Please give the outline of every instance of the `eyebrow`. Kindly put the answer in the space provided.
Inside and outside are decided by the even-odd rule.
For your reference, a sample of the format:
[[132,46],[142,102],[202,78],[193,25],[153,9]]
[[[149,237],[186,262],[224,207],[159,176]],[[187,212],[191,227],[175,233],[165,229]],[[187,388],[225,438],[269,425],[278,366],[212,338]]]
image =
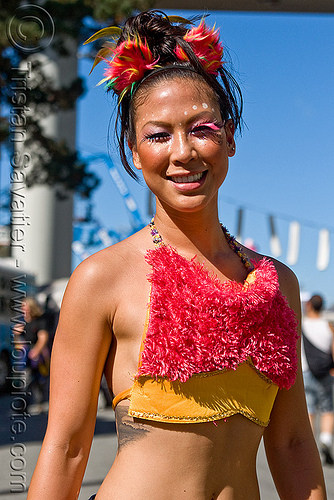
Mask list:
[[[204,116],[211,115],[212,117],[213,112],[209,110],[203,110],[203,111],[199,113],[192,117],[190,117],[186,120],[186,124],[192,123],[201,118]],[[150,120],[144,124],[142,128],[147,125],[154,125],[164,127],[170,127],[170,123],[158,120]]]
[[144,126],[150,124],[163,127],[167,127],[171,125],[167,122],[155,120],[150,120],[146,122],[145,122]]

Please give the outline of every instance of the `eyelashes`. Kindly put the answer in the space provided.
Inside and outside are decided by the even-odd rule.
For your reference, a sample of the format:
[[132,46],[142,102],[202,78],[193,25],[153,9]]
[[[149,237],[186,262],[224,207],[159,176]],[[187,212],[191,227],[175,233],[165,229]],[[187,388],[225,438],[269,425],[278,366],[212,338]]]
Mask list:
[[171,135],[165,132],[159,132],[157,133],[149,134],[145,134],[144,136],[144,140],[147,140],[148,142],[155,143],[159,142],[160,143],[166,142],[169,138],[170,136]]
[[205,139],[207,138],[216,139],[221,137],[221,133],[220,133],[223,126],[223,124],[211,122],[209,123],[203,123],[195,126],[191,131],[194,136],[198,138]]
[[[224,122],[206,122],[194,125],[190,130],[190,134],[198,138],[204,139],[209,138],[213,136],[220,137],[220,132],[224,125]],[[158,132],[154,133],[148,133],[144,135],[142,142],[145,140],[151,143],[165,143],[171,138],[171,134],[167,132]]]

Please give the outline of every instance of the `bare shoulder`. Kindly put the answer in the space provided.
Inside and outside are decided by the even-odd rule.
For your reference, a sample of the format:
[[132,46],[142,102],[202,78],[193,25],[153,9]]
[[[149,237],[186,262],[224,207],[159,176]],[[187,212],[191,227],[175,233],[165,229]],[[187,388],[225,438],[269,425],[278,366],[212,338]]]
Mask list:
[[299,285],[298,280],[294,272],[287,266],[281,262],[276,259],[260,254],[249,249],[245,247],[242,247],[248,258],[252,261],[258,262],[264,258],[270,260],[274,265],[276,269],[279,281],[280,289],[281,293],[286,297],[288,301],[290,306],[294,309],[297,315],[299,315],[300,303],[300,296]]
[[111,299],[117,295],[117,290],[121,288],[124,283],[142,264],[145,251],[145,229],[141,231],[118,243],[100,251],[92,255],[79,264],[72,274],[65,293],[65,298],[70,295],[76,297],[79,301],[81,296],[87,299],[94,298],[95,304],[98,299],[107,297]]
[[136,262],[144,253],[144,249],[140,245],[141,240],[140,235],[141,231],[126,239],[115,244],[92,255],[79,264],[73,273],[72,278],[83,280],[93,286],[97,283],[100,285],[106,282],[110,282],[110,279],[116,281],[121,277],[123,272],[126,272],[131,264]]

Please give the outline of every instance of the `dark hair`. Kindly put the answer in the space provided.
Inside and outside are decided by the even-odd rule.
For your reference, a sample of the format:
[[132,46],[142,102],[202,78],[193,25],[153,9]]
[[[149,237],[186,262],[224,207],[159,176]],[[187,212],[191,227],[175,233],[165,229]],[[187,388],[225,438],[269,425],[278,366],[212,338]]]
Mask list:
[[[128,39],[137,36],[146,41],[155,59],[159,58],[159,66],[168,67],[163,71],[152,71],[151,77],[144,76],[132,93],[128,92],[119,102],[116,124],[116,134],[119,146],[121,159],[126,171],[137,180],[137,176],[129,164],[126,152],[127,141],[134,142],[135,138],[134,125],[134,119],[136,103],[150,87],[160,82],[176,78],[188,78],[201,80],[209,86],[218,102],[223,120],[232,119],[235,127],[240,129],[242,108],[242,96],[240,88],[237,82],[224,66],[219,68],[217,77],[206,72],[193,51],[190,44],[184,40],[184,36],[188,30],[182,23],[176,25],[172,24],[163,12],[156,10],[151,10],[139,14],[128,19],[125,24],[117,45]],[[182,63],[173,52],[178,44],[188,57],[189,61]],[[178,66],[173,69],[173,64]]]
[[319,312],[320,312],[323,307],[323,298],[319,295],[313,295],[309,301],[314,311]]

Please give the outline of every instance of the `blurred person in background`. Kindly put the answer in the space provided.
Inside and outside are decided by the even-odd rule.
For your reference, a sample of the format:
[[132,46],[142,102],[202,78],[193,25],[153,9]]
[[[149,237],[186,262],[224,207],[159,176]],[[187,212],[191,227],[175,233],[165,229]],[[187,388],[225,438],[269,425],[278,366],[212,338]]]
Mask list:
[[48,347],[51,355],[54,338],[59,318],[59,308],[56,303],[51,294],[47,294],[44,306],[44,311],[43,318],[45,321],[45,327],[47,331],[48,335]]
[[43,311],[34,297],[27,297],[22,303],[22,310],[24,322],[15,328],[16,341],[19,345],[20,340],[24,340],[24,345],[27,351],[26,365],[28,372],[28,381],[26,391],[28,395],[27,402],[28,410],[30,414],[39,413],[44,410],[47,410],[48,402],[50,352],[48,344],[49,340],[49,334],[47,328],[47,321]]
[[305,304],[305,313],[302,323],[303,342],[302,357],[303,374],[304,380],[306,397],[310,420],[314,433],[316,428],[316,415],[320,413],[320,432],[319,439],[321,452],[323,456],[324,463],[330,465],[334,464],[332,445],[333,445],[334,418],[333,407],[333,394],[334,366],[333,362],[334,352],[334,329],[325,318],[322,317],[323,299],[320,295],[313,295],[309,301]]

